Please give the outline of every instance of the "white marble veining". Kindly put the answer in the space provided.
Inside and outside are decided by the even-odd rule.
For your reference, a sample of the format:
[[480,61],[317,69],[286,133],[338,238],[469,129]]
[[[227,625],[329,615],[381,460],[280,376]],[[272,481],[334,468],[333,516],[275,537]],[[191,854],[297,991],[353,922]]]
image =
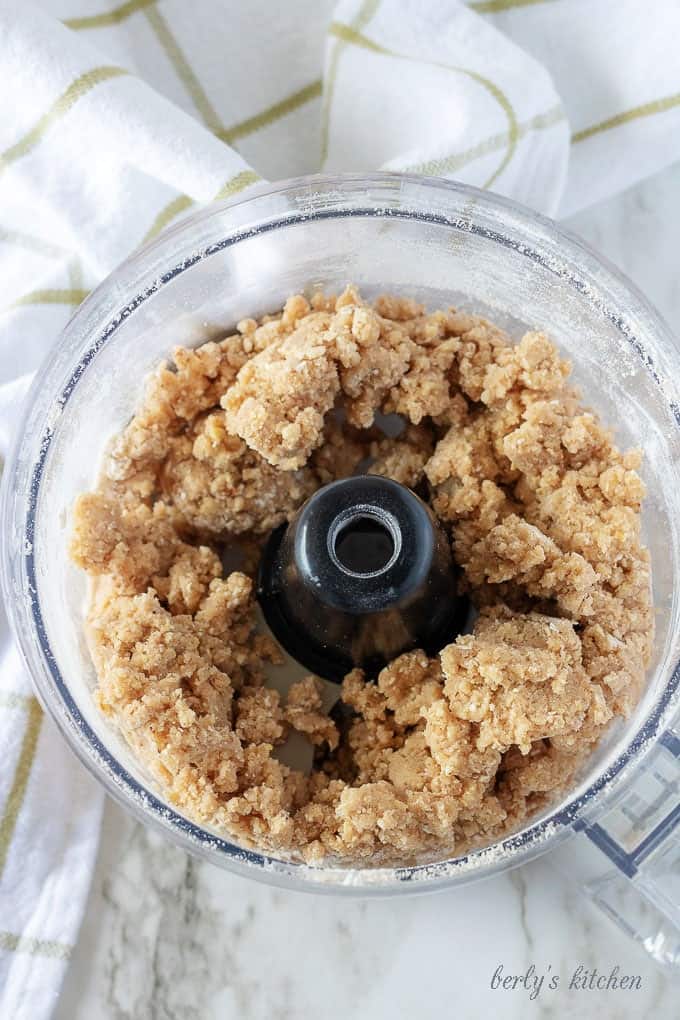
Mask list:
[[[365,901],[285,892],[236,877],[190,857],[166,843],[108,803],[100,854],[85,922],[56,1015],[57,1020],[268,1020],[309,1017],[397,1020],[408,1017],[523,1020],[573,1017],[609,1020],[650,1017],[673,1020],[680,1015],[680,985],[658,970],[645,954],[593,908],[543,859],[477,885],[427,896]],[[652,299],[680,334],[680,279],[677,272],[680,229],[680,165],[596,208],[580,214],[567,224],[626,271]],[[606,974],[618,963],[622,973],[641,976],[642,989],[625,991],[568,991],[569,978],[579,964]],[[491,990],[490,981],[499,963],[507,974],[523,974],[532,963],[539,973],[560,974],[560,989],[551,992],[547,983],[532,1002],[527,991]]]

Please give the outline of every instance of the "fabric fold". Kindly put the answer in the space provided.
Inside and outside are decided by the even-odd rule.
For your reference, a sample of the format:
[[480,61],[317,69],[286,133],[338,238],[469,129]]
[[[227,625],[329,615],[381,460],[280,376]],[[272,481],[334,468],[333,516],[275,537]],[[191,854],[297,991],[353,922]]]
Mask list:
[[563,191],[569,156],[569,130],[562,104],[548,73],[539,63],[470,10],[443,1],[424,6],[415,0],[344,0],[337,7],[327,36],[322,122],[322,168],[334,171],[361,171],[370,167],[447,177],[494,190],[547,214],[555,214]]

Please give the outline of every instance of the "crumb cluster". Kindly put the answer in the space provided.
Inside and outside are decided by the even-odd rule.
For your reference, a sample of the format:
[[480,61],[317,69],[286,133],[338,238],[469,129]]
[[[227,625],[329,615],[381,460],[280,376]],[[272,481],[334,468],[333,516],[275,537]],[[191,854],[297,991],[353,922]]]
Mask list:
[[[327,859],[375,865],[431,860],[488,843],[516,827],[569,784],[612,717],[629,713],[641,693],[653,630],[648,552],[640,544],[640,452],[619,452],[612,437],[569,384],[569,367],[543,332],[528,332],[517,344],[488,320],[452,309],[427,314],[415,301],[383,296],[370,305],[350,286],[339,296],[290,297],[280,313],[239,322],[236,334],[193,350],[181,348],[151,379],[138,414],[108,448],[99,486],[75,502],[71,556],[94,579],[86,624],[98,679],[97,698],[172,803],[187,815],[247,845],[314,863]],[[373,681],[354,669],[339,688],[340,708],[325,712],[318,678],[300,680],[283,697],[266,683],[267,664],[279,661],[280,651],[270,636],[258,633],[253,579],[261,544],[270,530],[289,518],[316,487],[362,470],[387,475],[422,492],[445,527],[466,589],[479,612],[474,628],[431,659],[418,649],[395,658]],[[287,766],[277,756],[292,730],[304,735],[316,751],[310,775]],[[376,413],[401,415],[403,431],[391,439],[374,424]],[[225,571],[225,550],[239,543],[244,569]]]

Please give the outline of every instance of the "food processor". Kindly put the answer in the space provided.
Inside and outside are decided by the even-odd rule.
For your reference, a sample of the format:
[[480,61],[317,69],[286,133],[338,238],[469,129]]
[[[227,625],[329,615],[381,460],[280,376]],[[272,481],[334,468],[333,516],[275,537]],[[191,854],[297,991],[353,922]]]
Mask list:
[[[667,326],[628,280],[584,244],[549,221],[498,196],[438,179],[396,174],[311,176],[253,190],[242,201],[214,205],[183,221],[127,260],[78,309],[34,381],[3,481],[3,590],[14,632],[41,702],[84,765],[125,808],[181,846],[239,874],[293,889],[368,896],[430,891],[496,874],[550,850],[592,900],[665,966],[680,966],[680,597],[680,377],[677,346]],[[83,633],[87,581],[68,558],[69,515],[76,495],[93,487],[106,441],[124,427],[140,403],[145,377],[178,345],[195,345],[224,336],[241,318],[273,312],[291,293],[340,290],[350,281],[369,299],[384,291],[415,297],[430,309],[452,305],[490,317],[517,339],[528,328],[543,328],[572,361],[574,381],[622,446],[641,446],[645,454],[642,474],[649,493],[643,507],[643,539],[651,555],[657,631],[645,691],[630,718],[611,725],[567,792],[508,837],[459,857],[394,868],[309,865],[243,848],[188,819],[171,806],[93,701],[95,674]],[[306,589],[286,532],[269,541],[270,568],[260,578],[260,604],[273,632],[309,621],[293,592]],[[418,509],[367,490],[363,497],[364,518],[380,518],[380,506],[399,521],[399,543],[412,527],[432,527]],[[447,589],[434,534],[425,576],[437,596],[424,605],[456,605],[456,593]],[[417,612],[401,614],[419,635],[424,624]],[[347,634],[338,629],[335,652],[347,656]],[[343,513],[342,499],[336,491],[329,523]],[[312,525],[331,511],[313,502]],[[363,649],[368,656],[380,653],[375,643]],[[331,618],[313,621],[328,632]],[[309,641],[298,657],[309,659]]]

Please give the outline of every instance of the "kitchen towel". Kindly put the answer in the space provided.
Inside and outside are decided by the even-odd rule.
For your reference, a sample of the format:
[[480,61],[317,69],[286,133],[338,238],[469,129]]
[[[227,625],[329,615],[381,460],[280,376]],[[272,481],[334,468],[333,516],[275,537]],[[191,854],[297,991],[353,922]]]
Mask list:
[[[248,0],[41,0],[0,0],[0,427],[0,456],[5,456],[30,376],[77,305],[97,282],[133,250],[208,200],[242,197],[261,182],[312,172],[395,170],[449,177],[500,192],[550,215],[565,215],[637,181],[680,157],[680,92],[674,43],[680,35],[680,4],[671,0],[475,0],[341,0]],[[2,616],[0,631],[0,1018],[43,1020],[53,1008],[83,912],[96,852],[102,796],[42,716]]]

